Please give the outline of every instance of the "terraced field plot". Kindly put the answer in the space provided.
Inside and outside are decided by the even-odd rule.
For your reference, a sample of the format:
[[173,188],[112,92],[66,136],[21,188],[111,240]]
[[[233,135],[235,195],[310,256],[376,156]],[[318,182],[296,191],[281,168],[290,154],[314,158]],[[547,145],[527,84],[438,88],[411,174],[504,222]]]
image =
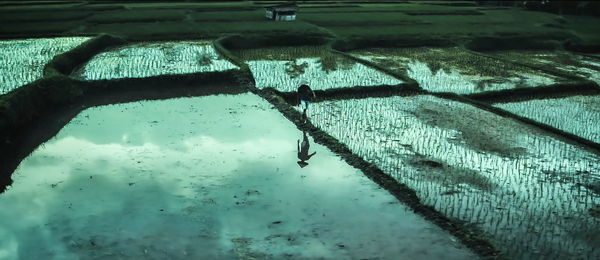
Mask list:
[[591,80],[599,84],[600,84],[600,58],[595,58],[587,56],[578,55],[566,52],[562,52],[556,51],[552,52],[532,51],[506,51],[502,52],[494,52],[494,54],[508,59],[517,61],[536,66],[544,67],[548,69],[556,69],[563,73],[574,74],[582,78]]
[[44,66],[56,55],[63,53],[76,47],[90,38],[88,37],[64,37],[60,38],[46,38],[34,39],[12,40],[0,40],[0,94],[4,94],[14,89],[42,78]]
[[311,122],[349,147],[352,152],[373,163],[385,172],[416,191],[424,204],[433,206],[448,217],[460,219],[479,228],[489,235],[495,246],[510,257],[521,259],[594,259],[600,257],[600,251],[595,245],[600,238],[596,230],[600,229],[600,221],[593,214],[600,203],[600,195],[589,188],[597,184],[600,179],[600,157],[575,146],[566,143],[539,130],[476,108],[469,105],[428,96],[377,98],[320,102],[311,107]]
[[291,47],[256,49],[237,51],[237,55],[247,62],[256,81],[256,87],[260,89],[271,87],[283,92],[296,91],[302,82],[310,85],[313,90],[320,90],[361,86],[395,85],[403,82],[393,77],[339,55],[328,52],[324,47],[312,47]]
[[600,96],[574,96],[566,98],[533,100],[521,102],[517,102],[496,104],[494,106],[501,108],[521,116],[546,124],[595,142],[600,144]]
[[114,50],[98,54],[81,69],[74,74],[84,80],[92,80],[126,78],[139,78],[170,74],[183,74],[214,71],[222,71],[232,69],[237,69],[237,67],[228,61],[220,57],[209,42],[181,41],[183,42],[163,42],[134,44],[118,48]]
[[418,82],[420,86],[426,90],[434,92],[451,92],[461,94],[466,94],[524,87],[532,87],[548,85],[564,80],[558,77],[522,66],[470,53],[459,48],[376,48],[354,51],[350,53],[356,57],[368,60],[398,73],[404,74]]
[[472,259],[477,257],[442,230],[413,213],[388,193],[321,145],[312,144],[308,150],[317,152],[302,169],[297,163],[297,143],[304,135],[265,101],[250,93],[236,96],[215,96],[132,103],[99,107],[86,110],[75,118],[53,138],[23,161],[13,176],[14,184],[0,196],[0,250],[1,256],[29,259],[50,258],[65,259],[82,257],[95,258],[242,259],[347,259],[381,258],[432,259]]

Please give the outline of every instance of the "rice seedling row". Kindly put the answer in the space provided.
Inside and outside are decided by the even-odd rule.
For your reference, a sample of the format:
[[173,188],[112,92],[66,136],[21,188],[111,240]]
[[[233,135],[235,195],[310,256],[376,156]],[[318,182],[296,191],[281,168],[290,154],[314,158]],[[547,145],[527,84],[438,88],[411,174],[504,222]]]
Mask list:
[[600,126],[598,123],[600,120],[600,96],[574,96],[566,98],[534,100],[521,102],[503,103],[493,105],[516,114],[554,127],[600,144]]
[[320,90],[361,86],[394,85],[402,83],[402,81],[384,73],[351,60],[340,55],[329,53],[321,47],[295,47],[293,48],[284,48],[242,51],[238,51],[238,55],[248,63],[256,82],[256,87],[260,89],[271,87],[283,92],[296,91],[300,84],[308,84],[314,90]]
[[222,71],[232,69],[236,69],[238,67],[221,57],[220,57],[209,42],[158,42],[156,43],[144,43],[129,45],[96,55],[88,63],[75,73],[76,76],[86,80],[93,80],[127,78],[139,78],[170,74],[183,74],[216,71]]
[[505,51],[501,52],[494,52],[495,55],[534,66],[544,67],[545,68],[558,71],[562,73],[574,74],[582,78],[591,80],[599,84],[600,84],[600,62],[596,59],[590,57],[564,52],[557,51],[553,52],[529,51]]
[[86,37],[65,37],[63,38],[50,38],[34,39],[12,40],[4,40],[0,41],[0,94],[4,94],[14,89],[32,82],[43,77],[43,70],[45,65],[55,56],[74,48],[90,38]]
[[388,68],[399,73],[405,73],[418,82],[421,87],[431,92],[451,92],[461,94],[466,94],[515,88],[520,87],[533,87],[553,84],[564,79],[522,66],[472,54],[458,48],[374,48],[350,52],[351,54]]

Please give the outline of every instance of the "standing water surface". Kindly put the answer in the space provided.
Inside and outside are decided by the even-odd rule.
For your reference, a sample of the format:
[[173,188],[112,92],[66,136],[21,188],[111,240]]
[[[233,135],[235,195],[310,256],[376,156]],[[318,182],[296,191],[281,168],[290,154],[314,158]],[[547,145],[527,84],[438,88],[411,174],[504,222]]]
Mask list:
[[385,191],[322,146],[312,143],[310,149],[317,152],[302,169],[297,163],[297,144],[303,134],[265,101],[250,94],[234,96],[217,96],[132,103],[99,107],[85,110],[70,122],[57,136],[40,147],[24,160],[13,175],[14,183],[0,198],[0,259],[29,259],[126,258],[213,259],[220,258],[261,259],[273,257],[347,259],[376,258],[395,259],[474,259],[474,255],[446,233],[413,213]]

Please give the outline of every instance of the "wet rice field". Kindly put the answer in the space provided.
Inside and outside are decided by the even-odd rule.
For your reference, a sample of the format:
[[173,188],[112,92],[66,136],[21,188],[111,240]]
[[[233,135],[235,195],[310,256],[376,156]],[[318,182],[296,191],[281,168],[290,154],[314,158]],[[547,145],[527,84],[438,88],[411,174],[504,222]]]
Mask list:
[[[324,50],[318,50],[318,47],[296,47],[292,48],[273,48],[253,50],[238,51],[238,55],[243,58],[249,66],[256,81],[256,87],[260,89],[271,87],[283,92],[294,92],[300,84],[309,84],[313,90],[323,90],[337,88],[345,88],[359,86],[396,85],[402,83],[401,80],[337,54],[329,53]],[[279,54],[283,52],[289,55]]]
[[432,206],[449,217],[456,218],[476,226],[491,236],[497,247],[512,257],[523,259],[593,259],[600,253],[589,241],[599,241],[600,220],[590,215],[590,210],[600,203],[600,195],[587,187],[600,181],[600,157],[533,128],[462,103],[426,96],[379,98],[322,102],[311,108],[310,116],[313,123],[346,145],[356,154],[375,164],[386,173],[415,190],[424,203]]
[[0,95],[5,94],[14,89],[42,78],[44,66],[57,55],[61,54],[79,45],[90,38],[88,37],[65,37],[61,38],[49,38],[33,39],[11,40],[0,40]]
[[600,105],[600,96],[573,96],[565,98],[534,100],[518,102],[495,104],[495,106],[519,115],[551,126],[595,142],[600,143]]
[[558,70],[564,73],[573,74],[585,79],[591,80],[599,84],[600,84],[600,60],[596,57],[586,56],[557,51],[553,52],[531,51],[505,51],[501,52],[495,52],[496,55],[511,60],[522,62],[529,65],[547,67]]
[[[417,215],[354,168],[348,165],[325,147],[315,144],[264,100],[251,94],[140,102],[99,107],[83,111],[54,137],[23,161],[13,176],[14,185],[0,197],[0,237],[0,255],[16,256],[21,259],[39,259],[44,258],[67,259],[82,256],[90,258],[249,259],[362,259],[366,258],[455,259],[471,259],[476,256],[444,231]],[[310,142],[308,150],[316,153],[303,168],[297,162],[297,144],[300,140]],[[7,222],[11,219],[20,219],[13,224]]]
[[476,54],[457,48],[405,48],[401,49],[387,48],[374,48],[354,51],[350,53],[356,57],[370,61],[399,73],[404,74],[418,82],[421,87],[432,92],[451,92],[459,94],[469,94],[487,91],[493,91],[525,87],[533,87],[549,85],[565,80],[557,76],[522,66]]
[[[242,94],[138,102],[85,109],[56,135],[23,160],[12,176],[14,183],[0,198],[0,257],[29,259],[48,258],[140,258],[337,259],[396,259],[472,259],[477,257],[449,233],[423,219],[324,146],[317,144],[258,95]],[[516,259],[600,259],[600,156],[586,146],[534,126],[467,104],[425,94],[405,97],[363,98],[342,97],[310,104],[308,120],[357,155],[416,192],[422,204],[434,207],[440,214],[474,228],[506,256]],[[549,63],[558,70],[597,82],[600,77],[598,59],[566,53],[506,52],[481,55],[457,48],[422,48],[388,49],[374,48],[349,53],[415,80],[426,92],[450,92],[461,94],[542,86],[569,81],[552,70],[543,71],[532,68]],[[401,84],[403,80],[317,46],[232,50],[232,53],[248,64],[258,89],[271,88],[284,92],[294,92],[300,84],[308,84],[315,90]],[[240,69],[217,53],[209,41],[135,43],[99,53],[69,76],[85,80],[119,79]],[[571,94],[561,98],[538,99],[482,105],[498,108],[600,144],[598,96]],[[58,38],[47,44],[48,39],[3,41],[0,63],[2,94],[42,77],[43,66],[54,56],[77,46],[88,38]],[[310,142],[309,160],[299,160],[300,146]]]
[[235,65],[224,59],[215,51],[210,41],[191,41],[189,42],[166,42],[144,43],[134,44],[117,48],[113,50],[99,54],[94,57],[79,70],[73,74],[77,77],[86,80],[93,80],[127,78],[139,78],[171,74],[184,74],[217,71],[222,71],[232,69],[239,69]]

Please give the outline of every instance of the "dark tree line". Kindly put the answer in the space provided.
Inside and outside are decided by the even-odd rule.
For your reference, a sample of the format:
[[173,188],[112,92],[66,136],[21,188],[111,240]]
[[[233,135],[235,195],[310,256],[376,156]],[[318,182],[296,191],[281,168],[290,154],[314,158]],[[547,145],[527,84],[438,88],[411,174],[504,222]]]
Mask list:
[[475,0],[480,5],[510,6],[519,6],[531,10],[549,12],[564,15],[589,15],[600,16],[600,1],[567,1],[545,0],[521,1],[493,1]]

